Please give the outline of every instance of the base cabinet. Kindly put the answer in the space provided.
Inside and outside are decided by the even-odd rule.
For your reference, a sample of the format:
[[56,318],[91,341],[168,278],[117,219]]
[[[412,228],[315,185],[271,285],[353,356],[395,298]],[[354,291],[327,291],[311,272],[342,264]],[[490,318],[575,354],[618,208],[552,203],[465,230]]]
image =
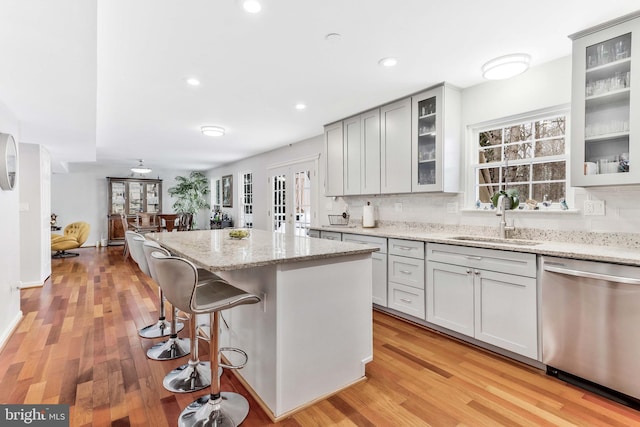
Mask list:
[[388,307],[387,288],[387,239],[379,237],[343,233],[342,237],[342,241],[348,242],[361,243],[378,246],[380,251],[372,253],[373,276],[372,279],[372,303],[384,307]]
[[[538,360],[537,295],[536,268],[536,255],[438,244],[427,244],[426,319],[427,321],[521,355]],[[498,271],[488,270],[484,267],[491,266]]]

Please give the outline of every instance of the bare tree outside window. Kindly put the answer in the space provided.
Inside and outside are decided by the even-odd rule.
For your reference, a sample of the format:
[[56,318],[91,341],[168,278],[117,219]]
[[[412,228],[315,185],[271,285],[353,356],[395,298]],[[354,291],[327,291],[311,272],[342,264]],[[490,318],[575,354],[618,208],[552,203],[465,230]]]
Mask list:
[[478,132],[478,160],[476,178],[476,199],[483,203],[491,203],[491,197],[495,192],[514,188],[518,190],[521,202],[531,199],[541,202],[545,200],[557,202],[566,197],[566,116],[557,116],[502,126]]

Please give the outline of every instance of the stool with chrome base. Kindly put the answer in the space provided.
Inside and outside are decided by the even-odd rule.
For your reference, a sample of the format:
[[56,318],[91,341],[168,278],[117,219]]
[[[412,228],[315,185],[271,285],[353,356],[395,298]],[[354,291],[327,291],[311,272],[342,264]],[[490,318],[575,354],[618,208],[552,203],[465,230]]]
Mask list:
[[[162,290],[159,286],[159,317],[156,323],[146,326],[138,330],[138,334],[143,338],[149,339],[165,337],[172,334],[171,324],[166,320],[165,311],[165,301]],[[133,231],[125,231],[125,239],[129,248],[129,252],[134,261],[139,265],[141,264],[140,255],[143,252],[135,253],[130,249],[134,243],[133,244],[133,239],[137,237],[144,240],[144,236]],[[176,325],[176,333],[184,328],[184,324],[179,321]]]
[[[169,332],[169,339],[154,345],[147,351],[147,357],[154,360],[171,360],[183,357],[189,354],[190,343],[188,339],[178,338],[178,332],[183,328],[183,324],[177,322],[177,310],[174,306],[172,313],[170,324],[165,330]],[[129,247],[132,258],[137,262],[140,269],[143,273],[155,280],[150,269],[144,249],[144,244],[155,245],[159,248],[156,242],[149,242],[142,236],[134,236],[130,241]],[[160,287],[160,298],[163,299],[162,306],[162,310],[164,310],[164,295]],[[163,251],[165,249],[158,249]]]
[[[163,384],[166,389],[173,392],[184,393],[198,391],[210,386],[211,376],[210,363],[207,361],[199,361],[198,354],[197,319],[195,315],[190,315],[189,326],[190,337],[187,341],[190,347],[188,352],[191,356],[188,362],[182,365],[168,373],[163,380]],[[151,254],[157,252],[162,254],[167,257],[171,254],[154,241],[143,241],[143,251],[148,263],[149,268],[152,278],[158,283],[160,283],[153,264],[151,261]],[[198,286],[218,280],[218,276],[206,270],[198,269]],[[218,371],[218,375],[222,374],[221,367]]]
[[[260,297],[241,290],[231,285],[222,278],[214,282],[198,285],[198,270],[190,261],[180,258],[167,256],[154,251],[149,261],[168,300],[182,311],[195,315],[209,313],[211,322],[210,347],[211,373],[217,372],[220,365],[220,351],[218,338],[220,311],[240,305],[259,303]],[[247,417],[249,409],[248,401],[241,394],[230,392],[220,392],[220,376],[212,374],[210,390],[210,394],[197,399],[185,408],[179,416],[178,425],[186,427],[195,426],[237,426]]]

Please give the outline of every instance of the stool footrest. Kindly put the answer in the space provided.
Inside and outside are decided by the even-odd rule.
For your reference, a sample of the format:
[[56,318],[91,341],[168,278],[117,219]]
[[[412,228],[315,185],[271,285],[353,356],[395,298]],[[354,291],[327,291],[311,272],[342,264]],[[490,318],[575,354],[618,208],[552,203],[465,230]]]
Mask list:
[[240,354],[244,359],[240,364],[234,365],[228,365],[221,362],[218,366],[228,369],[242,369],[246,365],[248,361],[248,357],[247,353],[240,349],[232,347],[221,347],[219,350],[220,353],[227,352],[232,352]]

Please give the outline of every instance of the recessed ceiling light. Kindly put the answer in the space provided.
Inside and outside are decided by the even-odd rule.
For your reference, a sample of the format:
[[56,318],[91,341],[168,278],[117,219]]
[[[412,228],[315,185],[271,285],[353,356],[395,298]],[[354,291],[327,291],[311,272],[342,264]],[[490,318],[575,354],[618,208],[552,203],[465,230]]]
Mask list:
[[255,0],[243,0],[242,2],[242,6],[245,11],[249,13],[256,13],[260,12],[261,8],[261,5],[259,1]]
[[397,59],[392,57],[389,57],[381,59],[378,63],[381,65],[387,67],[392,67],[396,65],[397,65]]
[[295,106],[296,109],[298,110],[302,110],[306,109],[306,105],[303,103],[297,103]]
[[336,42],[340,40],[342,36],[338,33],[327,33],[329,34],[325,35],[325,40],[327,40],[329,42]]
[[217,126],[201,126],[201,131],[204,135],[209,136],[221,136],[225,134],[225,129],[221,127]]
[[510,78],[520,74],[524,72],[528,69],[530,61],[530,55],[522,53],[516,53],[503,56],[490,60],[482,66],[482,73],[484,78],[491,80],[498,80]]
[[192,78],[187,78],[186,81],[189,85],[194,86],[198,86],[200,85],[200,81],[196,78]]

